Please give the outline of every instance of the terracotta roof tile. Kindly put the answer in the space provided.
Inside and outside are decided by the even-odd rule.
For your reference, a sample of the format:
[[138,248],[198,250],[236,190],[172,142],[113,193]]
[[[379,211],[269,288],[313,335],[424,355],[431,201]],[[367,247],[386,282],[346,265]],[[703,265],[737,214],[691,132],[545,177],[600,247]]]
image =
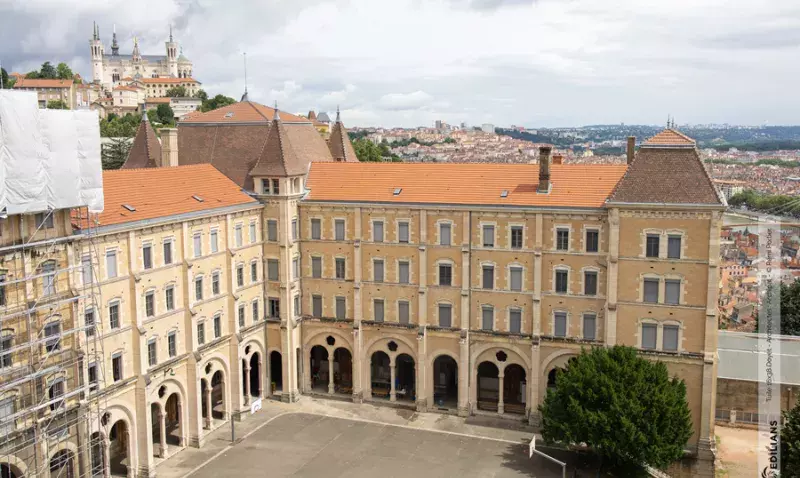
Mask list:
[[307,161],[301,160],[296,154],[289,139],[284,126],[279,119],[275,119],[271,124],[266,142],[264,148],[255,165],[250,172],[250,176],[277,176],[298,175],[306,173]]
[[[170,216],[243,204],[260,204],[251,197],[241,191],[240,187],[211,165],[191,165],[173,167],[103,171],[103,180],[105,209],[99,216],[99,225],[105,226]],[[122,205],[132,206],[136,211],[130,211]],[[203,201],[198,201],[191,196],[198,195]]]
[[150,104],[170,104],[172,98],[168,97],[152,97],[150,98],[145,99],[145,103]]
[[143,114],[140,124],[126,160],[120,169],[157,168],[161,161],[161,146],[158,138],[150,123],[147,119],[147,115]]
[[642,146],[661,146],[676,145],[693,146],[696,144],[695,140],[673,129],[669,128],[660,132],[642,143]]
[[14,85],[14,88],[69,88],[74,84],[72,79],[65,80],[59,79],[37,79],[19,78]]
[[332,130],[328,143],[331,155],[335,161],[357,162],[358,160],[349,137],[345,128],[340,120],[338,120],[338,113],[337,116],[337,120]]
[[172,84],[195,83],[199,83],[198,81],[192,78],[184,78],[162,77],[156,78],[142,78],[139,80],[143,83],[148,84],[152,83],[155,84]]
[[[181,123],[260,123],[267,124],[271,122],[274,115],[274,109],[257,103],[245,101],[237,103],[211,111],[203,113],[188,115]],[[281,120],[285,123],[310,123],[309,119],[280,111]]]
[[[538,165],[517,164],[463,163],[458,164],[432,163],[315,163],[311,165],[307,186],[311,190],[307,199],[323,201],[482,205],[594,208],[602,207],[608,195],[625,172],[627,165],[551,165],[552,191],[548,194],[536,193],[538,181]],[[504,190],[509,192],[505,199],[500,196]],[[400,194],[394,195],[395,189],[400,189]]]

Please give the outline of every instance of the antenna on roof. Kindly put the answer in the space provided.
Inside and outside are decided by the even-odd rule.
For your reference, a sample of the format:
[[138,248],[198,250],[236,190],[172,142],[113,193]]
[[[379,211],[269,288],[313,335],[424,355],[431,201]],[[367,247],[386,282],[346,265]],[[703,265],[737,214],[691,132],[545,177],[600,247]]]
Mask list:
[[274,103],[274,115],[273,120],[280,120],[279,112],[277,102],[276,100]]
[[339,105],[337,105],[336,121],[337,123],[341,122],[340,117],[340,112]]

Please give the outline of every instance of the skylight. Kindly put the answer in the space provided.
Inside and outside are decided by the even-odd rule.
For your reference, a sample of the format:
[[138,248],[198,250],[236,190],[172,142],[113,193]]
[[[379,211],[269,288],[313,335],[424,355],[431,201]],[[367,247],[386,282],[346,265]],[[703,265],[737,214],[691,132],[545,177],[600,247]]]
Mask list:
[[232,118],[234,116],[234,112],[229,112],[224,115],[225,118]]
[[402,193],[402,188],[395,188],[393,192],[393,195],[396,196],[400,195],[401,191]]
[[137,209],[133,206],[128,204],[123,204],[122,207],[131,212],[135,212],[136,210]]
[[193,195],[192,198],[199,202],[204,202],[204,199],[201,197],[197,195]]
[[501,198],[506,198],[508,195],[508,190],[503,190],[500,195]]

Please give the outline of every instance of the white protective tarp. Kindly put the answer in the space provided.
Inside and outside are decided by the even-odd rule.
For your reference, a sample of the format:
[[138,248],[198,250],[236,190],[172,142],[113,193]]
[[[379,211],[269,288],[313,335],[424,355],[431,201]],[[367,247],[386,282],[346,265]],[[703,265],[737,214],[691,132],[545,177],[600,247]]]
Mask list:
[[37,96],[35,92],[0,90],[0,211],[5,210],[8,215],[85,206],[92,212],[101,212],[103,208],[102,174],[98,115],[93,111],[43,110],[38,108]]

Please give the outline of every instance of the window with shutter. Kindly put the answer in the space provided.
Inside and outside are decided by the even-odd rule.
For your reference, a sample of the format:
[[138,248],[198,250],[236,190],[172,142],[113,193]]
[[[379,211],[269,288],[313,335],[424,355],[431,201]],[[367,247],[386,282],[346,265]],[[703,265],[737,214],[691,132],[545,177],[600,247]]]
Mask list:
[[642,324],[641,328],[642,330],[642,349],[655,349],[657,340],[657,325],[653,324]]
[[91,256],[83,256],[81,260],[83,285],[90,285],[92,282],[92,277]]
[[384,264],[383,260],[373,260],[374,272],[374,279],[373,277],[374,282],[384,282]]
[[482,266],[482,289],[494,289],[494,266]]
[[163,244],[163,251],[164,263],[165,265],[169,265],[173,263],[172,254],[172,242],[171,240],[169,241],[165,241]]
[[568,293],[568,270],[561,270],[556,270],[555,279],[556,283],[555,284],[555,293]]
[[452,286],[452,265],[448,264],[439,264],[439,286]]
[[569,229],[557,229],[556,244],[556,250],[567,251],[569,250]]
[[511,309],[509,312],[509,332],[518,334],[521,333],[522,311],[518,309]]
[[439,304],[438,308],[439,320],[439,326],[448,328],[452,327],[452,306],[448,304]]
[[404,284],[408,284],[410,280],[409,276],[410,274],[410,268],[409,263],[405,261],[399,262],[398,275],[399,283]]
[[668,258],[673,259],[681,259],[681,236],[677,235],[669,235],[668,238]]
[[409,324],[409,303],[406,301],[398,301],[398,322],[401,324]]
[[583,315],[583,338],[587,340],[595,340],[596,336],[596,315],[594,314],[587,313]]
[[317,317],[322,317],[322,297],[318,295],[314,295],[312,298],[312,316]]
[[373,221],[373,242],[383,242],[384,238],[384,223],[381,221]]
[[[201,238],[200,234],[195,234],[193,237],[193,254],[195,258],[197,258],[201,257],[202,253],[202,247]],[[212,244],[213,246],[213,241]]]
[[511,248],[516,249],[521,249],[523,246],[523,226],[511,226]]
[[665,303],[675,305],[680,303],[680,292],[681,280],[665,280]]
[[586,245],[585,243],[586,252],[599,252],[599,231],[595,230],[587,230],[586,233]]
[[659,257],[660,241],[660,235],[656,234],[647,234],[646,239],[646,257],[656,258]]
[[[235,227],[235,246],[238,248],[242,247],[243,243],[243,233],[242,229],[243,229],[241,224],[237,224]],[[212,242],[212,253],[213,251],[213,240]],[[212,235],[213,237],[213,233],[212,231]]]
[[516,267],[511,267],[510,270],[510,290],[515,291],[522,291],[522,276],[523,272],[522,268]]
[[494,225],[484,225],[483,228],[483,247],[494,247]]
[[374,299],[374,320],[377,322],[384,322],[384,301],[381,299]]
[[675,325],[665,325],[662,332],[663,334],[663,350],[668,351],[677,351],[678,349],[679,327]]
[[567,333],[567,312],[554,312],[554,336],[559,337],[566,337]]
[[267,240],[271,242],[277,242],[278,233],[277,230],[278,226],[277,221],[273,220],[267,220]]
[[279,263],[277,259],[267,259],[268,279],[270,281],[279,281]]
[[170,332],[168,335],[168,349],[169,357],[175,357],[177,353],[177,343],[176,345],[177,339],[176,332]]
[[256,233],[257,227],[255,222],[251,222],[249,225],[249,240],[251,244],[256,242]]
[[346,263],[344,258],[335,258],[336,276],[337,279],[346,279]]
[[321,220],[316,218],[311,219],[311,240],[321,240]]
[[398,242],[403,243],[409,243],[409,222],[399,222],[398,225]]
[[322,278],[322,257],[312,257],[312,278]]
[[643,298],[644,302],[651,303],[658,303],[659,293],[659,279],[644,279],[643,284],[644,285]]
[[493,307],[489,306],[482,306],[482,330],[493,330],[494,320],[494,311]]
[[346,297],[336,297],[336,318],[340,320],[344,320],[346,316]]
[[338,218],[335,222],[335,240],[340,241],[345,241],[345,221]]
[[451,224],[440,224],[440,235],[439,239],[440,241],[440,245],[448,246],[451,245]]
[[598,273],[595,271],[584,271],[584,294],[593,296],[597,294],[598,282]]
[[151,317],[155,316],[155,295],[153,291],[151,291],[146,293],[145,298],[145,307],[146,317]]
[[116,251],[108,251],[106,254],[106,272],[108,279],[117,277],[117,258]]

